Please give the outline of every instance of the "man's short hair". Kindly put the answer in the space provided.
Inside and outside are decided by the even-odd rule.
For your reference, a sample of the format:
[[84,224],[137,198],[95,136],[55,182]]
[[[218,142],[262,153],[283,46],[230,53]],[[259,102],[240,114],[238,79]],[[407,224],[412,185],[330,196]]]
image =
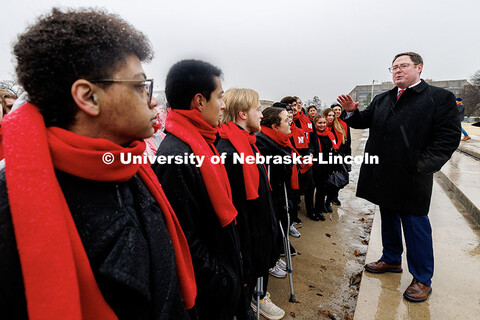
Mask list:
[[259,94],[255,91],[251,89],[237,88],[231,88],[226,91],[223,96],[224,101],[226,106],[223,115],[222,122],[227,123],[231,121],[235,122],[239,112],[241,111],[248,112],[252,107],[257,109],[259,102]]
[[414,64],[416,65],[421,64],[423,65],[423,60],[421,56],[417,53],[413,52],[404,52],[396,55],[393,60],[392,63],[393,64],[396,59],[401,56],[409,56]]
[[209,63],[198,60],[190,59],[188,60],[183,60],[176,63],[170,68],[166,80],[165,90],[166,98],[170,107],[173,109],[190,109],[190,105],[192,100],[196,94],[200,93],[209,101],[212,93],[216,88],[215,77],[222,77],[222,71],[218,68]]
[[312,105],[307,108],[307,112],[311,111],[309,110],[313,108],[317,110],[317,107],[313,105]]
[[289,104],[293,104],[292,103],[297,101],[297,99],[291,96],[287,96],[283,98],[282,98],[280,102]]
[[[75,115],[78,110],[71,94],[71,86],[78,79],[90,80],[104,78],[110,78],[119,66],[125,62],[128,55],[134,54],[142,61],[148,61],[154,56],[149,42],[145,35],[116,15],[103,12],[96,9],[71,9],[64,11],[54,8],[50,13],[42,17],[23,34],[19,36],[18,41],[14,47],[14,52],[17,62],[16,71],[19,82],[28,93],[30,101],[37,106],[43,115],[47,126],[57,126],[65,128],[73,123]],[[106,83],[101,85],[106,87],[112,84]]]

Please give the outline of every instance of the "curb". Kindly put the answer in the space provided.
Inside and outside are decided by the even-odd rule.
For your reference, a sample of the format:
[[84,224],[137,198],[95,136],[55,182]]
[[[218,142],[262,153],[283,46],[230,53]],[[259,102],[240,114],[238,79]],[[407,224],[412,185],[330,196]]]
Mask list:
[[480,223],[480,209],[476,207],[474,203],[459,189],[442,171],[438,171],[436,174],[441,181],[452,191],[454,195],[458,200],[472,216],[479,225]]
[[464,146],[460,145],[457,149],[458,150],[475,158],[480,159],[480,153],[470,149]]

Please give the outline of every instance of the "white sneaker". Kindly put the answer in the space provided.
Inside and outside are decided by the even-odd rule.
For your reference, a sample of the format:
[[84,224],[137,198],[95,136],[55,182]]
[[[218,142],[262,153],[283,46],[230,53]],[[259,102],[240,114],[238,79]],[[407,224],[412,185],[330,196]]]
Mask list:
[[274,267],[269,269],[269,273],[273,276],[277,278],[285,278],[287,275],[288,274],[277,266],[279,265],[275,265]]
[[[260,310],[260,314],[264,316],[266,318],[270,320],[277,320],[282,319],[285,315],[285,311],[280,308],[273,303],[268,296],[265,296],[263,300],[262,298],[259,302]],[[257,309],[257,305],[255,300],[252,300],[251,304],[252,308],[256,314]]]
[[288,269],[286,269],[287,267],[286,262],[285,262],[281,259],[279,258],[277,262],[276,261],[276,266],[277,266],[282,270],[286,271]]
[[289,229],[289,231],[290,235],[296,238],[299,238],[301,236],[300,232],[296,229],[294,225],[291,225]]

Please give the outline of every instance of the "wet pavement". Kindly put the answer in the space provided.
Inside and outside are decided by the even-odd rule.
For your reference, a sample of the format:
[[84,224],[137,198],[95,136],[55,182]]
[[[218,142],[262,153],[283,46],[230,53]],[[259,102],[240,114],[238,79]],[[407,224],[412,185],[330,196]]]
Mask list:
[[[435,273],[432,282],[433,291],[427,301],[420,303],[411,303],[402,298],[402,294],[412,280],[404,253],[402,266],[405,271],[401,274],[373,274],[365,272],[363,276],[354,319],[358,320],[379,319],[383,320],[410,319],[420,320],[427,319],[463,319],[480,319],[480,229],[475,221],[465,214],[465,209],[457,202],[452,200],[436,180],[434,187],[429,217],[432,225],[434,244],[435,266]],[[376,261],[381,256],[380,215],[375,215],[370,242],[366,259],[367,262]]]
[[[432,282],[433,294],[423,303],[411,303],[401,297],[413,278],[409,273],[404,253],[402,266],[405,271],[401,274],[378,274],[364,273],[361,284],[354,319],[358,320],[381,319],[412,319],[416,320],[431,319],[437,320],[466,319],[480,319],[480,233],[478,209],[480,205],[480,160],[475,158],[476,152],[480,152],[480,128],[463,125],[473,139],[460,143],[459,151],[455,152],[451,159],[435,177],[432,199],[429,216],[432,225],[435,257],[435,272]],[[381,255],[380,216],[378,213],[374,220],[366,262],[377,261]],[[374,212],[378,212],[377,206]]]
[[[298,229],[301,234],[300,238],[290,237],[291,242],[299,254],[292,257],[293,269],[294,291],[297,303],[289,303],[290,291],[288,278],[280,279],[270,277],[268,288],[272,301],[286,311],[285,319],[322,319],[329,314],[331,319],[352,319],[357,299],[359,284],[359,279],[354,277],[363,269],[373,217],[374,205],[365,200],[355,197],[356,182],[358,178],[359,165],[353,163],[350,178],[350,184],[340,191],[339,198],[342,202],[341,207],[333,206],[334,212],[330,215],[326,213],[326,221],[315,222],[308,219],[304,210],[303,201],[299,216],[304,223]],[[362,154],[367,135],[359,130],[357,139],[360,143],[353,145],[353,155]]]
[[[323,222],[309,221],[302,209],[299,216],[304,222],[299,231],[303,234],[299,239],[291,238],[292,243],[300,254],[293,258],[295,293],[298,303],[287,302],[290,296],[288,279],[271,279],[268,289],[274,302],[286,311],[285,319],[354,319],[358,320],[379,319],[441,319],[480,319],[480,226],[474,219],[480,196],[480,161],[470,156],[475,150],[480,151],[480,128],[463,126],[473,139],[461,143],[459,150],[470,151],[470,155],[460,152],[456,152],[449,163],[440,172],[436,174],[429,217],[432,223],[435,259],[435,274],[432,280],[433,294],[423,303],[412,303],[404,300],[402,294],[412,280],[404,257],[402,274],[379,274],[364,273],[358,290],[358,281],[365,262],[377,261],[381,254],[380,217],[377,206],[354,196],[358,175],[358,165],[354,165],[350,178],[350,184],[340,192],[341,207],[335,207],[331,218]],[[362,152],[369,131],[352,130],[354,145],[354,155]],[[473,207],[469,207],[465,199],[471,202]]]

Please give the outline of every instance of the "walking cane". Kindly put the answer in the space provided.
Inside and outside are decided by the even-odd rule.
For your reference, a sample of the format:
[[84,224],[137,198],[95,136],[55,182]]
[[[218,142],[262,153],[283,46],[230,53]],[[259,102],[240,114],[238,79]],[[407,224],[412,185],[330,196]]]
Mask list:
[[256,312],[257,320],[260,320],[260,298],[263,294],[263,277],[258,277],[257,280],[257,284],[254,292],[257,298],[256,301],[256,305],[257,307]]
[[[289,278],[290,289],[291,293],[289,301],[292,302],[296,302],[295,294],[294,294],[292,274],[293,270],[291,256],[290,248],[289,233],[285,234],[283,227],[279,219],[279,224],[282,235],[283,240],[285,257],[286,261],[286,267]],[[290,226],[290,217],[288,211],[288,201],[287,190],[284,182],[284,188],[286,204],[287,218],[287,225]],[[270,181],[270,164],[267,167],[267,174]]]
[[[290,243],[288,231],[286,235],[282,226],[281,221],[279,221],[280,227],[284,241],[284,245],[285,249],[284,249],[286,260],[286,266],[289,278],[290,289],[291,293],[289,301],[293,303],[294,302],[296,302],[295,294],[294,292],[292,275],[293,271],[292,261],[291,258]],[[288,200],[286,186],[284,182],[284,189],[286,202],[287,214],[287,225],[289,228],[290,224],[290,217],[288,211]]]

